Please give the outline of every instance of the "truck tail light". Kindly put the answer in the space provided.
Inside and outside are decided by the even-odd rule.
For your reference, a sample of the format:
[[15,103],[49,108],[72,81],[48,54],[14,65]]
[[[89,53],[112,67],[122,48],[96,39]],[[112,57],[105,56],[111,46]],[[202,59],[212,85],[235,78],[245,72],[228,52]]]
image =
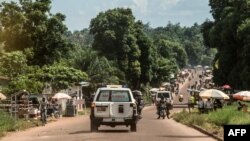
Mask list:
[[136,108],[136,104],[134,103],[130,103],[130,107]]

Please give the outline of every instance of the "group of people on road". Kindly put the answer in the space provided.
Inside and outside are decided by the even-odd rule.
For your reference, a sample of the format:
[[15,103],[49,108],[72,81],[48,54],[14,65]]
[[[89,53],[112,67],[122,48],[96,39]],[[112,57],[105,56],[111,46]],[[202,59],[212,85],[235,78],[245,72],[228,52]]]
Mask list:
[[43,97],[41,102],[40,103],[39,107],[41,118],[42,123],[44,126],[47,122],[47,117],[49,116],[53,116],[57,118],[61,115],[61,105],[59,104],[57,104],[57,100],[55,99],[50,99],[48,100],[44,97]]

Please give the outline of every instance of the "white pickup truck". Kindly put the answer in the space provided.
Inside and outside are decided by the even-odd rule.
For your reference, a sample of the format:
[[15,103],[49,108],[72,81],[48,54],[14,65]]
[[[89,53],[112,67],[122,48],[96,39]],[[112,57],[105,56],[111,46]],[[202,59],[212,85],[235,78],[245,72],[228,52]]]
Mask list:
[[130,126],[130,129],[132,132],[136,132],[136,127],[138,119],[136,102],[134,98],[130,89],[129,88],[113,87],[109,87],[105,88],[99,88],[96,93],[91,106],[91,112],[90,116],[91,124],[90,122],[91,132],[95,132],[98,131],[98,127],[101,125],[107,125],[113,127],[120,125]]
[[162,97],[170,104],[170,109],[173,109],[173,97],[170,91],[157,91],[154,93],[156,93],[155,97],[156,103],[160,101]]

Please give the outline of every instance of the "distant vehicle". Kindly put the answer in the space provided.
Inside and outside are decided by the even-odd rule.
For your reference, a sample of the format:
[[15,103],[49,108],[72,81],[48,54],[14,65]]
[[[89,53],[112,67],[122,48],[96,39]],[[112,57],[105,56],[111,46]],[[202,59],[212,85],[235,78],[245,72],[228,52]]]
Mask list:
[[91,112],[90,116],[91,124],[90,122],[91,132],[93,132],[98,131],[98,127],[101,125],[107,125],[113,127],[120,125],[130,126],[130,130],[135,133],[137,129],[137,124],[138,118],[136,101],[133,96],[131,90],[128,88],[122,88],[122,86],[116,85],[109,85],[108,87],[104,88],[99,88],[95,94],[91,107]]
[[156,102],[159,102],[163,96],[164,100],[165,99],[168,104],[170,104],[170,109],[173,109],[173,97],[170,91],[156,91],[156,97],[155,95]]

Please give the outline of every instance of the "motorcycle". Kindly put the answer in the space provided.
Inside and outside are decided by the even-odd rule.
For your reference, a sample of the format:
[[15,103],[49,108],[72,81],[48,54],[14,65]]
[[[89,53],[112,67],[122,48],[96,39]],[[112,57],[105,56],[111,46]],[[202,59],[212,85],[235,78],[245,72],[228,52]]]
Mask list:
[[161,116],[164,120],[167,115],[168,120],[170,118],[169,115],[170,115],[169,108],[166,104],[167,103],[161,103],[159,109],[158,108],[158,113],[157,113],[159,117],[158,116],[158,120]]
[[159,108],[159,116],[163,118],[164,120],[166,115],[167,115],[166,110],[166,104],[162,103]]
[[57,119],[60,117],[60,113],[58,109],[59,108],[57,108],[53,106],[53,107],[48,109],[47,116],[53,117]]

